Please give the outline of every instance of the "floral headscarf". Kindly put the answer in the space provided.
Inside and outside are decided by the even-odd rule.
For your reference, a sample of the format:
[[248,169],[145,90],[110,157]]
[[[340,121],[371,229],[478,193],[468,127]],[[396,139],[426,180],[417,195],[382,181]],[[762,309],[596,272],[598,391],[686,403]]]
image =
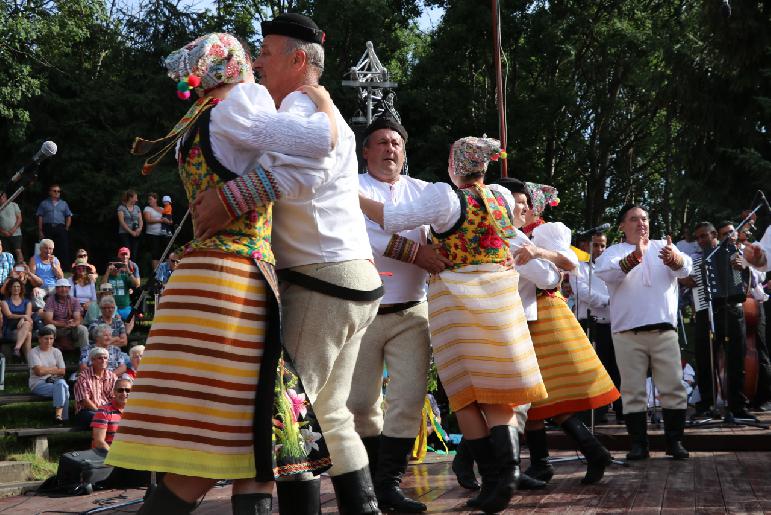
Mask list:
[[531,200],[533,208],[533,213],[540,218],[547,205],[552,206],[557,206],[561,200],[558,197],[558,190],[552,186],[548,185],[526,182],[525,185]]
[[241,44],[233,35],[225,33],[211,33],[198,38],[172,53],[164,59],[163,63],[167,70],[169,77],[176,81],[183,81],[191,75],[200,78],[200,84],[195,84],[195,89],[201,96],[206,91],[222,84],[238,83],[244,81],[250,71],[246,54]]
[[485,172],[490,160],[496,161],[500,158],[506,158],[506,153],[500,147],[500,141],[491,138],[465,137],[454,142],[451,149],[449,163],[449,169],[451,173],[457,176],[462,176]]

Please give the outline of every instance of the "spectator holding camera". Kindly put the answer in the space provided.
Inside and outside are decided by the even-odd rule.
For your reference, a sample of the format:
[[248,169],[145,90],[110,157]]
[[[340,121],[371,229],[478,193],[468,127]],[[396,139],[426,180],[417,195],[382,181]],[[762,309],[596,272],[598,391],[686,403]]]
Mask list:
[[55,411],[55,422],[59,424],[68,419],[69,387],[64,379],[65,367],[63,356],[60,350],[53,347],[55,331],[49,328],[42,328],[38,334],[39,346],[31,350],[28,355],[30,370],[29,386],[31,393],[45,397],[52,397]]
[[88,252],[84,249],[81,248],[77,250],[75,260],[72,264],[71,267],[73,270],[77,264],[84,264],[88,269],[88,274],[91,278],[95,284],[99,276],[95,266],[88,262]]
[[[52,184],[49,188],[49,197],[41,202],[36,213],[39,238],[53,240],[58,250],[59,254],[65,263],[69,262],[69,231],[72,220],[72,213],[66,201],[61,199],[61,187],[57,184]],[[53,242],[50,249],[53,250]],[[29,268],[33,268],[31,264]]]
[[8,281],[6,289],[9,293],[0,305],[3,317],[3,338],[7,340],[15,340],[14,354],[18,357],[24,356],[28,358],[31,347],[32,330],[33,326],[32,317],[32,303],[24,297],[23,286],[19,279],[11,277]]
[[120,316],[116,312],[116,303],[114,297],[106,295],[99,300],[100,314],[88,327],[92,338],[96,338],[95,333],[99,325],[104,324],[111,328],[110,344],[120,347],[124,347],[128,344],[126,327]]
[[[17,262],[24,262],[24,257],[21,249],[22,243],[22,234],[21,229],[22,217],[20,209],[16,202],[10,202],[4,210],[0,211],[0,241],[4,247],[9,251],[13,251],[15,258]],[[0,206],[8,200],[7,193],[3,191],[0,194]]]
[[121,247],[118,252],[118,261],[110,263],[105,274],[102,279],[102,284],[109,283],[112,285],[114,298],[116,303],[118,315],[125,321],[131,312],[131,301],[130,297],[131,289],[139,287],[140,283],[139,269],[136,263],[130,260],[131,252],[127,247]]
[[84,312],[87,310],[90,303],[96,301],[96,291],[93,277],[90,272],[92,270],[84,258],[77,258],[72,268],[73,272],[72,276],[70,280],[72,287],[71,292],[72,296],[76,298],[80,304]]
[[107,369],[118,377],[127,371],[127,365],[128,357],[114,342],[113,333],[113,329],[109,324],[100,323],[95,326],[91,332],[94,339],[94,344],[82,349],[79,364],[80,372],[93,365],[89,356],[92,349],[97,347],[107,349],[108,355]]
[[121,204],[117,207],[118,229],[119,240],[123,247],[127,247],[134,256],[138,256],[139,245],[139,241],[143,228],[143,219],[141,210],[137,203],[138,197],[136,191],[132,190],[128,190],[123,194]]
[[55,293],[49,295],[44,306],[42,316],[43,323],[54,330],[57,338],[68,337],[76,343],[79,348],[87,347],[88,343],[88,330],[81,325],[82,315],[82,309],[79,302],[70,295],[71,283],[66,279],[58,279],[55,284]]
[[56,282],[64,276],[59,259],[53,255],[55,246],[53,239],[44,238],[40,240],[39,247],[39,254],[33,256],[29,261],[29,268],[28,266],[29,277],[34,287],[41,287],[47,291],[52,291],[55,287]]

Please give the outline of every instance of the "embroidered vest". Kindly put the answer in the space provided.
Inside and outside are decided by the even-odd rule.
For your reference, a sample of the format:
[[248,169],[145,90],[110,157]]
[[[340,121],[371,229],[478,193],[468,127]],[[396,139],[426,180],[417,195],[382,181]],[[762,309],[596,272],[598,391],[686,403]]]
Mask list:
[[[211,107],[207,107],[189,130],[187,140],[181,145],[179,155],[179,173],[185,189],[188,200],[191,204],[198,193],[209,188],[216,188],[237,176],[224,167],[215,157],[211,148],[209,129]],[[272,203],[246,213],[232,222],[215,236],[203,241],[195,240],[188,245],[188,249],[216,249],[270,263],[275,265],[275,261],[271,246]]]
[[504,263],[508,254],[508,244],[505,240],[514,236],[514,229],[507,211],[505,201],[502,196],[486,187],[478,186],[472,188],[465,188],[457,191],[461,207],[461,214],[457,223],[448,231],[440,234],[434,233],[439,245],[439,252],[454,264],[453,268],[469,265],[475,265],[487,263]]

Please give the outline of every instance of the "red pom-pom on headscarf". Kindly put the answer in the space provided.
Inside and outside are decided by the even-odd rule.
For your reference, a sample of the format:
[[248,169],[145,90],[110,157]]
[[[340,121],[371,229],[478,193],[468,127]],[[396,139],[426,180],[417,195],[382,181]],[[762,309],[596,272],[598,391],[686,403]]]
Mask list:
[[201,82],[201,81],[200,77],[192,74],[188,76],[187,81],[190,87],[193,88],[200,86]]

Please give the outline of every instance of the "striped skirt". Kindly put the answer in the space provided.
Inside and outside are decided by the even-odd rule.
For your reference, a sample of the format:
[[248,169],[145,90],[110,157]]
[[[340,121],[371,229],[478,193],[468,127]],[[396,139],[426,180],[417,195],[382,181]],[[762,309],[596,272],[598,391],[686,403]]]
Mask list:
[[528,419],[541,420],[561,414],[568,414],[606,405],[621,397],[580,325],[564,300],[540,292],[537,298],[538,320],[529,323],[531,336],[540,369],[548,394],[547,399],[534,402],[528,413]]
[[519,405],[546,398],[546,391],[542,381],[518,290],[518,273],[493,264],[465,266],[457,270],[447,271],[432,277],[429,287],[429,318],[432,346],[438,373],[449,399],[451,408],[456,411],[474,402],[482,403]]
[[186,256],[170,279],[160,300],[138,376],[107,459],[108,464],[125,468],[169,472],[184,475],[217,479],[254,478],[256,473],[253,440],[253,424],[256,396],[265,341],[268,287],[253,260],[216,251],[197,251]]

